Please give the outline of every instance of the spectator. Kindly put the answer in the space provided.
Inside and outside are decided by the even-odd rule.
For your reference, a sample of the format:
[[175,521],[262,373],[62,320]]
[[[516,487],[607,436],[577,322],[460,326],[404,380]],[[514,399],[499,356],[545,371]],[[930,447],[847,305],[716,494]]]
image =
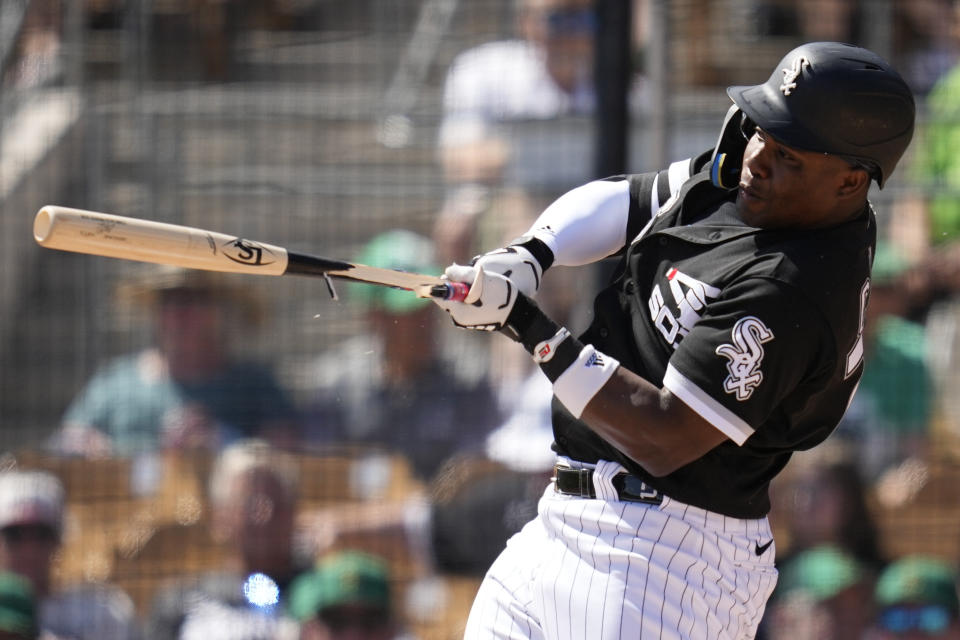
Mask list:
[[450,463],[438,475],[431,487],[431,504],[427,529],[433,567],[437,574],[482,577],[512,535],[534,516],[546,474],[521,472],[489,460],[464,458]]
[[379,553],[386,548],[409,563],[415,580],[408,590],[407,613],[412,619],[432,619],[440,615],[430,597],[436,597],[435,587],[447,577],[479,580],[508,539],[535,513],[545,474],[519,472],[483,457],[459,456],[446,462],[435,475],[424,493],[414,492],[406,500],[389,503],[365,502],[350,505],[348,509],[337,506],[319,510],[312,520],[313,538],[321,541],[321,553],[362,549]]
[[[949,0],[923,0],[919,2],[903,3],[899,10],[905,15],[899,26],[906,28],[915,23],[926,25],[920,30],[935,30],[939,36],[931,42],[928,34],[922,37],[924,44],[946,47],[952,52],[946,56],[950,62],[946,69],[937,72],[926,97],[926,117],[915,142],[911,170],[911,183],[915,190],[899,200],[892,223],[891,237],[912,263],[929,257],[932,249],[954,245],[960,231],[960,202],[955,195],[960,184],[954,151],[960,132],[960,114],[957,109],[960,92],[960,65],[957,61],[960,21],[960,5]],[[932,285],[925,283],[920,292],[929,296],[945,282]],[[948,35],[950,39],[947,46],[942,42]],[[914,77],[913,82],[924,81]]]
[[856,452],[857,464],[866,479],[873,481],[886,470],[908,458],[925,455],[933,411],[934,393],[929,361],[926,326],[912,317],[910,301],[898,279],[907,274],[908,262],[891,243],[880,241],[877,246],[871,278],[870,301],[867,311],[864,339],[866,353],[864,373],[859,388],[838,429],[837,435],[850,443],[852,451]]
[[927,97],[927,121],[918,139],[912,175],[920,187],[927,189],[930,197],[920,204],[924,206],[924,226],[928,231],[924,239],[929,246],[939,245],[956,239],[960,230],[960,205],[953,194],[958,186],[954,149],[960,133],[960,119],[957,112],[958,96],[960,92],[960,64],[951,68],[935,85]]
[[[912,190],[897,203],[891,236],[911,260],[910,268],[903,278],[902,288],[916,319],[924,324],[931,343],[938,347],[930,352],[930,368],[934,389],[935,411],[944,418],[939,422],[947,441],[957,441],[960,412],[960,397],[955,392],[959,381],[955,365],[960,325],[960,245],[960,200],[957,196],[960,180],[955,150],[960,137],[960,65],[955,60],[949,70],[939,77],[926,97],[926,117],[915,147],[911,174]],[[937,8],[931,19],[938,22],[938,29],[949,28],[954,50],[958,45],[958,23],[960,4],[954,2],[948,7],[930,2],[918,3],[918,8]],[[943,17],[944,8],[952,13],[949,20]]]
[[894,41],[905,77],[917,94],[925,96],[936,83],[957,61],[959,53],[956,36],[957,23],[955,15],[954,0],[912,0],[908,2],[894,2]]
[[314,570],[298,578],[291,587],[289,607],[290,615],[301,623],[301,640],[390,640],[399,638],[399,627],[393,610],[395,605],[390,582],[390,571],[385,561],[376,556],[355,551],[342,551],[324,558]]
[[569,113],[590,113],[595,106],[592,79],[593,36],[596,21],[591,0],[518,0],[518,39],[486,43],[459,54],[448,71],[444,89],[444,118],[439,135],[441,147],[445,149],[459,137],[467,133],[468,127],[483,126],[503,121],[553,118]]
[[45,633],[56,638],[70,638],[76,640],[99,640],[103,638],[122,640],[139,637],[132,601],[123,591],[109,584],[82,584],[54,590],[52,582],[54,559],[61,546],[64,518],[64,491],[58,479],[47,472],[33,471],[5,471],[0,474],[0,570],[13,572],[27,579],[38,602],[40,627]]
[[868,570],[879,571],[884,562],[879,546],[877,526],[867,505],[866,487],[861,473],[855,462],[842,451],[826,449],[821,453],[794,456],[783,482],[776,485],[777,494],[774,499],[778,503],[779,516],[784,519],[785,539],[788,543],[785,552],[778,551],[778,560],[785,565],[795,556],[807,550],[827,545],[832,546],[849,555]]
[[[213,533],[233,554],[225,570],[186,578],[160,591],[155,598],[148,623],[148,637],[159,640],[182,637],[226,637],[207,635],[209,629],[230,629],[230,637],[269,637],[283,628],[285,622],[281,615],[291,582],[309,566],[309,558],[299,557],[303,547],[295,537],[295,513],[299,482],[298,470],[291,456],[261,441],[246,440],[232,444],[217,457],[210,478],[210,499],[213,511]],[[241,630],[255,635],[239,635]]]
[[[18,34],[14,52],[15,58],[4,79],[19,89],[35,89],[54,84],[63,74],[62,44],[63,14],[66,8],[61,0],[37,0],[29,3],[21,3],[23,7],[23,22]],[[11,13],[5,13],[4,17],[15,17],[17,9],[13,9]]]
[[12,572],[4,571],[0,573],[0,640],[35,640],[38,636],[38,632],[35,603],[32,589],[28,580]]
[[[551,473],[556,460],[555,452],[551,448],[553,437],[551,414],[553,395],[550,383],[524,353],[507,341],[494,341],[489,347],[489,355],[491,378],[499,381],[497,392],[505,418],[487,438],[485,448],[487,457],[515,471],[527,473]],[[553,272],[551,280],[545,280],[537,298],[542,308],[549,309],[553,317],[563,319],[566,326],[579,327],[585,319],[578,316],[573,305],[575,295],[588,289],[593,283],[588,272],[560,268]]]
[[859,41],[859,30],[862,20],[859,14],[858,3],[853,0],[808,0],[796,4],[799,22],[799,34],[802,40],[809,41],[834,41],[855,42]]
[[[316,392],[308,414],[308,439],[315,443],[347,443],[385,448],[408,457],[418,478],[428,480],[445,461],[455,454],[482,451],[484,439],[500,419],[496,397],[485,376],[474,380],[445,360],[435,323],[439,319],[429,300],[419,298],[407,291],[357,284],[352,290],[355,300],[363,306],[367,330],[320,357],[311,367],[310,378],[315,381]],[[424,273],[439,273],[433,262],[433,246],[429,239],[405,230],[389,230],[378,235],[366,245],[357,262],[377,267]]]
[[[593,177],[592,159],[593,129],[590,121],[596,106],[593,67],[596,20],[592,0],[513,0],[516,13],[516,37],[477,45],[457,55],[448,69],[443,92],[443,115],[438,134],[438,156],[448,188],[447,197],[436,221],[434,235],[442,263],[461,262],[500,239],[515,216],[540,211],[559,193]],[[634,112],[643,110],[640,77],[629,95]],[[636,0],[635,14],[642,17],[644,0]],[[562,126],[543,128],[553,121],[561,121]]]
[[904,640],[912,638],[960,638],[960,605],[957,592],[957,574],[947,563],[937,558],[920,555],[911,555],[893,562],[879,577],[875,592],[875,601],[878,611],[874,626],[875,635],[868,636],[873,640]]
[[55,434],[50,446],[55,452],[67,454],[132,456],[165,447],[181,449],[217,449],[239,438],[261,436],[278,443],[292,443],[297,429],[293,406],[265,365],[236,359],[229,342],[236,321],[243,325],[238,329],[253,329],[263,320],[260,300],[245,288],[218,273],[161,266],[118,288],[119,299],[141,305],[155,320],[154,343],[138,352],[117,358],[100,369],[69,406],[63,419],[63,428]]
[[34,592],[41,598],[49,595],[51,588],[50,580],[53,558],[59,546],[63,529],[64,493],[61,484],[53,475],[43,472],[4,471],[0,476],[0,553],[3,569],[16,573],[28,579]]
[[808,549],[797,555],[780,570],[780,577],[764,618],[762,637],[772,640],[836,640],[859,639],[871,623],[872,613],[870,596],[873,585],[873,575],[850,554],[830,545]]

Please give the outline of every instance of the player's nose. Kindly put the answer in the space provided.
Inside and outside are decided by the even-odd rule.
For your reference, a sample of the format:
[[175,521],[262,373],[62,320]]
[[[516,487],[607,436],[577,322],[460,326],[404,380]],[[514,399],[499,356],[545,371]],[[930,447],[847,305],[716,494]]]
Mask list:
[[772,145],[766,144],[759,140],[755,135],[750,141],[747,146],[744,153],[743,165],[754,178],[765,178],[769,177],[771,169]]

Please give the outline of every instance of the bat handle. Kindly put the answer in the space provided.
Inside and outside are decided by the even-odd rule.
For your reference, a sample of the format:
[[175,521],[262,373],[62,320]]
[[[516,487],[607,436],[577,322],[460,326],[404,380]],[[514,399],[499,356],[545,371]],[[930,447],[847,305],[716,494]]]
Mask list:
[[442,284],[434,285],[431,289],[430,293],[432,297],[439,298],[445,300],[462,302],[469,292],[469,287],[466,283],[454,282],[450,282]]

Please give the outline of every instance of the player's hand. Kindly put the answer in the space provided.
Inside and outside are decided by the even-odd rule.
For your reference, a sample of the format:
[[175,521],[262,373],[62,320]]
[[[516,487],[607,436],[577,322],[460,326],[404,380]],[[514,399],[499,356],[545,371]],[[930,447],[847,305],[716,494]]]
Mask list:
[[487,272],[484,267],[458,265],[454,264],[445,270],[444,277],[449,280],[469,284],[470,290],[463,302],[436,300],[437,304],[449,313],[455,325],[466,329],[490,331],[497,331],[503,328],[518,296],[518,287],[506,277],[498,273]]
[[525,247],[517,245],[510,246],[479,255],[472,260],[471,265],[475,267],[482,267],[486,273],[500,274],[506,277],[522,292],[527,296],[534,297],[540,287],[542,281],[543,269],[536,257]]

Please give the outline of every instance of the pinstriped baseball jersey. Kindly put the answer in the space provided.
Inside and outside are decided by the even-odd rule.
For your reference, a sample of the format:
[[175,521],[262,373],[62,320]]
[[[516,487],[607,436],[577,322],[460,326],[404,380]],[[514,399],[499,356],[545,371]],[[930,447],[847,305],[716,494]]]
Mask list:
[[842,417],[861,375],[863,316],[869,289],[869,274],[876,235],[874,213],[868,205],[857,218],[832,228],[808,231],[765,229],[746,226],[734,215],[734,194],[714,187],[705,173],[689,179],[677,195],[650,220],[651,194],[656,187],[656,173],[620,178],[630,181],[630,220],[635,230],[650,222],[626,248],[617,279],[596,297],[594,322],[581,339],[659,387],[664,386],[730,438],[705,456],[664,477],[654,477],[554,403],[555,451],[581,462],[616,461],[667,495],[685,503],[738,518],[760,518],[769,511],[768,482],[784,467],[793,451],[810,448],[826,438]]

